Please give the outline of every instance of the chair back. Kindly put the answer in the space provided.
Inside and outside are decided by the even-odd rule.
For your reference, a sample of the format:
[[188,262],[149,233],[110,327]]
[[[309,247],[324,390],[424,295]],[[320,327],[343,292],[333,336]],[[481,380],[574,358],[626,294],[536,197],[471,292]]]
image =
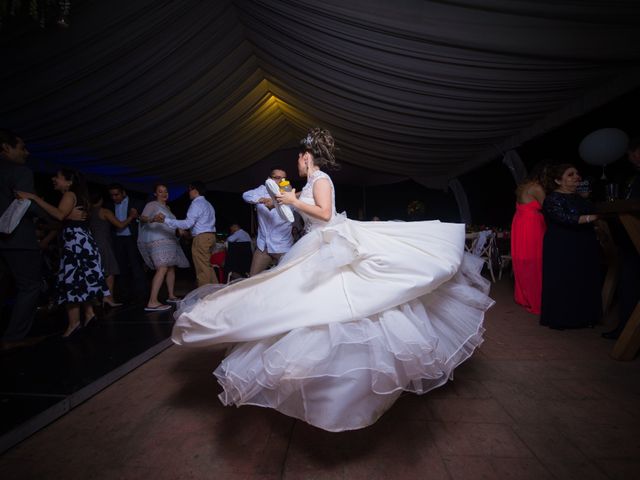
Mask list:
[[481,257],[485,257],[490,255],[492,244],[492,239],[495,235],[492,231],[488,230],[483,231],[478,233],[478,235],[473,241],[471,248],[471,254]]
[[229,242],[227,246],[227,255],[225,263],[225,270],[227,274],[235,273],[244,276],[248,276],[251,266],[252,257],[253,255],[251,247],[251,242]]
[[492,279],[495,283],[494,269],[498,269],[501,261],[497,246],[495,232],[489,231],[482,231],[478,237],[474,239],[471,249],[471,253],[483,259],[489,270]]

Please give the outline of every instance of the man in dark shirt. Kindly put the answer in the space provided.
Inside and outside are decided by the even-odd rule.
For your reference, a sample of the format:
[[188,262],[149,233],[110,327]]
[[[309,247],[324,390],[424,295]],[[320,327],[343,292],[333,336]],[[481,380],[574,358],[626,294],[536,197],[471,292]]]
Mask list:
[[[38,212],[38,208],[33,202],[15,229],[9,234],[0,234],[0,253],[15,281],[17,292],[9,324],[2,338],[2,350],[30,343],[25,338],[31,328],[35,315],[42,277],[40,252],[33,218]],[[10,131],[2,129],[0,133],[0,214],[4,213],[15,198],[14,191],[19,190],[35,193],[33,173],[25,164],[29,153],[23,140]]]
[[[625,231],[618,240],[620,253],[620,270],[617,291],[619,303],[618,325],[612,330],[601,335],[605,338],[616,339],[620,336],[640,299],[640,255]],[[634,169],[634,173],[624,185],[623,198],[628,199],[640,200],[640,138],[631,139],[629,146],[627,158]]]
[[628,159],[634,169],[634,174],[629,179],[627,183],[624,198],[629,199],[640,199],[640,137],[630,141],[628,152]]
[[[138,301],[145,301],[148,296],[146,278],[142,264],[142,260],[137,246],[138,226],[137,222],[132,222],[124,228],[114,231],[114,251],[120,270],[120,274],[116,281],[117,294],[121,301],[129,302],[133,300]],[[129,196],[123,186],[116,183],[108,186],[110,197],[113,203],[112,209],[116,218],[121,221],[125,221],[131,210],[135,210],[136,214],[141,214],[144,208],[144,203]]]

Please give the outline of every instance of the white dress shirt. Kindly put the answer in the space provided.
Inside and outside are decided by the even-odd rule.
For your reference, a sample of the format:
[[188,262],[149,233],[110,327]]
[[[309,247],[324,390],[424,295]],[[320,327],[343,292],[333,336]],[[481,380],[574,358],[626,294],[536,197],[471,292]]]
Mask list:
[[227,242],[251,242],[251,238],[247,232],[242,229],[240,229],[235,232],[227,237]]
[[172,228],[179,228],[185,230],[190,229],[193,237],[203,233],[213,233],[216,231],[215,226],[215,211],[212,205],[208,202],[204,196],[198,196],[192,200],[187,213],[187,218],[184,220],[178,220],[169,218],[165,218],[164,223]]
[[293,244],[293,239],[291,231],[291,223],[281,218],[276,209],[269,209],[265,205],[257,202],[262,198],[270,198],[265,185],[260,186],[243,194],[243,201],[256,205],[258,220],[258,225],[257,248],[263,252],[274,253],[284,253],[288,252]]

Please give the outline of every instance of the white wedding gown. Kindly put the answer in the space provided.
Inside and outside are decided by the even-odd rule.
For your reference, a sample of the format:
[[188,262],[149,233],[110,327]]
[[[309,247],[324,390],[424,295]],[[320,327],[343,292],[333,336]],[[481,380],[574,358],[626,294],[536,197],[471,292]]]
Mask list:
[[[176,313],[173,341],[178,344],[201,345],[231,344],[230,352],[214,373],[224,390],[219,399],[226,405],[255,405],[272,408],[326,430],[339,431],[363,428],[375,422],[404,391],[423,393],[442,385],[452,378],[454,368],[470,356],[482,340],[484,312],[494,303],[487,295],[490,283],[480,276],[482,261],[464,252],[464,225],[438,222],[360,222],[347,219],[334,211],[333,219],[328,223],[305,216],[308,232],[283,258],[278,266],[259,275],[222,288],[215,286],[201,287],[187,296]],[[324,172],[317,172],[308,179],[299,199],[313,204],[312,184],[320,178],[330,179]]]

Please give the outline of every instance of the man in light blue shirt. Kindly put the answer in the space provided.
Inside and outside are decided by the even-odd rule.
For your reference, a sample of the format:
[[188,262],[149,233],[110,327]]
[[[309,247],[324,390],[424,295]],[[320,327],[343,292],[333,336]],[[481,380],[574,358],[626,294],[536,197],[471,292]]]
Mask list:
[[188,186],[189,197],[192,201],[187,212],[187,219],[181,220],[166,218],[161,214],[156,215],[152,221],[164,223],[172,228],[178,228],[184,230],[190,230],[193,238],[192,247],[192,255],[198,286],[210,283],[218,283],[210,262],[211,251],[216,241],[215,230],[215,211],[213,207],[204,196],[206,190],[203,182],[195,181]]
[[[256,275],[267,268],[273,262],[277,263],[282,256],[289,251],[293,244],[292,229],[291,223],[281,217],[275,208],[264,184],[243,194],[243,200],[256,206],[258,225],[257,247],[254,252],[250,272],[250,276]],[[286,177],[286,172],[281,167],[273,167],[269,177],[278,183]]]
[[249,234],[241,228],[239,224],[235,223],[230,225],[229,229],[230,235],[228,236],[226,241],[230,243],[237,242],[251,242],[251,238]]

